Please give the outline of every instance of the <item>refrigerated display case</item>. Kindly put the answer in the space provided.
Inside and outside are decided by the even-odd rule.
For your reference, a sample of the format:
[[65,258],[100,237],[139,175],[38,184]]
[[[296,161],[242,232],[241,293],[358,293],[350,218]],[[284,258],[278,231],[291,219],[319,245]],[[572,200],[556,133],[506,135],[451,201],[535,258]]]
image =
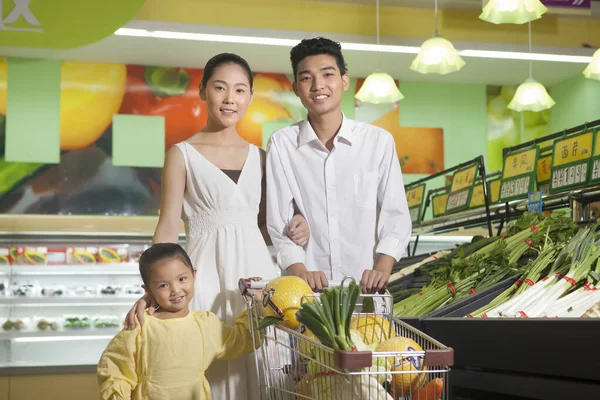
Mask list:
[[23,233],[0,233],[0,326],[0,368],[96,365],[101,353],[113,336],[121,329],[125,314],[143,293],[137,263],[140,254],[149,244],[151,239],[148,235],[85,234],[67,235],[59,233],[46,232],[37,234]]
[[[101,353],[115,334],[122,329],[125,315],[136,301],[144,292],[137,262],[142,251],[151,244],[151,235],[135,233],[127,234],[115,232],[100,233],[30,232],[5,232],[0,235],[0,374],[8,375],[7,369],[25,371],[31,369],[57,371],[56,367],[68,370],[93,372]],[[183,234],[178,242],[185,245]]]

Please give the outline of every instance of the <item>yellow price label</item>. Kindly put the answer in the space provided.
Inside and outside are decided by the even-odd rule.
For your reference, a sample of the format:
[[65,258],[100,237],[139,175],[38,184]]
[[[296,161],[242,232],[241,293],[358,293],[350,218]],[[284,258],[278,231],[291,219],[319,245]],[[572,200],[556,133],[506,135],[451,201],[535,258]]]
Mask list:
[[551,173],[552,155],[541,156],[538,160],[536,174],[537,182],[542,182],[549,181],[551,177]]
[[594,147],[593,156],[595,156],[600,155],[600,130],[597,130],[595,134],[595,143]]
[[490,182],[489,181],[490,198],[490,202],[493,203],[497,203],[499,200],[500,191],[501,185],[501,181],[500,179],[496,179]]
[[455,172],[453,176],[452,183],[451,192],[455,192],[468,187],[472,186],[477,172],[477,165],[474,165],[463,170]]
[[534,172],[535,163],[537,152],[537,147],[532,149],[518,153],[510,154],[505,158],[504,163],[503,179],[508,179],[517,176]]
[[406,195],[407,201],[409,208],[417,206],[420,206],[422,203],[425,189],[425,185],[423,184],[409,189],[406,191]]
[[446,193],[433,197],[432,199],[433,209],[433,213],[436,217],[437,216],[444,214],[446,210],[446,207],[448,198],[448,194]]
[[473,194],[472,192],[471,200],[469,206],[471,208],[482,206],[485,204],[485,200],[483,183],[476,185],[473,189]]
[[554,167],[572,163],[590,158],[592,154],[592,149],[593,135],[591,131],[590,132],[570,138],[559,140],[554,144],[554,150],[553,165]]

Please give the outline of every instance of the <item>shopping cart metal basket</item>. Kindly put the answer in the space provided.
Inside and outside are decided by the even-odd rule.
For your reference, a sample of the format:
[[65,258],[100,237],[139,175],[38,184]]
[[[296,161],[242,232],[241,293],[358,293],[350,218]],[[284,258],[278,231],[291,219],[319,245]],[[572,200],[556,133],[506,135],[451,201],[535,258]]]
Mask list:
[[[370,351],[338,351],[321,344],[317,338],[302,328],[295,330],[276,324],[261,330],[257,328],[263,317],[263,304],[247,294],[247,288],[262,289],[269,281],[252,281],[242,278],[239,283],[240,291],[246,301],[252,336],[262,344],[255,357],[257,372],[260,380],[262,396],[270,400],[299,399],[332,400],[448,400],[448,374],[454,358],[453,350],[391,315],[393,300],[388,291],[383,294],[361,294],[353,313],[354,327],[367,347],[371,343]],[[400,346],[399,350],[372,351],[378,343],[394,337]],[[366,312],[362,310],[365,298],[373,298],[373,307]],[[329,286],[340,286],[344,282],[330,282]]]

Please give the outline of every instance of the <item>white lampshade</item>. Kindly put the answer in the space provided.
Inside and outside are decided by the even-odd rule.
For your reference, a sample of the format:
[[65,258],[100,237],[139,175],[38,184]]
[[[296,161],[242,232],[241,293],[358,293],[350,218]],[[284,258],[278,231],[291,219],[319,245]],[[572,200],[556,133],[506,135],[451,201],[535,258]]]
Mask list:
[[410,69],[424,74],[435,73],[445,75],[459,70],[466,64],[457,53],[451,42],[441,37],[437,36],[423,42],[419,53],[412,63]]
[[507,108],[517,111],[532,111],[536,112],[551,108],[556,104],[550,96],[543,85],[539,83],[532,78],[530,78],[518,87],[512,100],[509,104]]
[[381,72],[375,72],[368,76],[361,87],[354,97],[361,101],[375,104],[390,103],[394,103],[404,98],[404,97],[399,90],[394,80],[389,74]]
[[548,9],[542,4],[540,0],[490,0],[485,6],[479,18],[486,21],[496,24],[508,23],[517,24],[521,24],[533,21],[539,19]]
[[587,78],[591,79],[600,80],[600,49],[598,49],[594,54],[591,61],[583,72],[583,75]]

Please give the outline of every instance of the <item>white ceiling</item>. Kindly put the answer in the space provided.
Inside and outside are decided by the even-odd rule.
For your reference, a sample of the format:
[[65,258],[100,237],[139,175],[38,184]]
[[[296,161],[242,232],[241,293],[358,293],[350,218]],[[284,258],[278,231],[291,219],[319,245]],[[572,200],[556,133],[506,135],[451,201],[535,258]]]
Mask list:
[[[152,38],[113,36],[96,43],[80,48],[62,51],[0,47],[0,55],[88,61],[190,67],[202,67],[210,57],[221,52],[234,52],[246,58],[255,71],[290,73],[289,56],[290,48],[277,46],[222,43]],[[482,84],[518,84],[528,77],[528,61],[465,58],[466,66],[459,72],[444,76],[424,75],[408,70],[415,55],[410,54],[380,53],[345,50],[345,55],[350,75],[357,77],[366,76],[378,68],[389,73],[400,81],[425,81]],[[154,30],[162,30],[270,37],[293,38],[298,39],[323,35],[342,42],[375,43],[374,37],[331,35],[326,33],[308,32],[275,31],[209,26],[158,23],[145,21],[132,21],[127,27]],[[534,77],[542,83],[550,86],[581,73],[586,66],[582,64],[547,62],[534,62]],[[480,49],[514,51],[526,51],[526,46],[501,46],[496,44],[466,43],[454,42],[456,49]],[[534,47],[534,52],[591,56],[593,49],[567,49]],[[381,44],[419,46],[421,41],[381,38]]]

